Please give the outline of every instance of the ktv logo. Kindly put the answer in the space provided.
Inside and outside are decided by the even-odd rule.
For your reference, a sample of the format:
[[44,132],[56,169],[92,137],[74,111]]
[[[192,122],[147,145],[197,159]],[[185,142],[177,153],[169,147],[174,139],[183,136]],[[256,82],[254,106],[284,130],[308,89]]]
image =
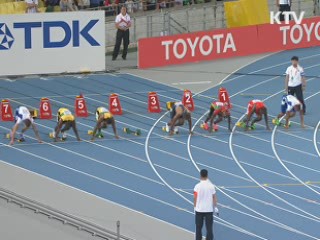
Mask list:
[[0,23],[0,50],[6,50],[10,49],[14,41],[14,38],[9,29],[5,23]]

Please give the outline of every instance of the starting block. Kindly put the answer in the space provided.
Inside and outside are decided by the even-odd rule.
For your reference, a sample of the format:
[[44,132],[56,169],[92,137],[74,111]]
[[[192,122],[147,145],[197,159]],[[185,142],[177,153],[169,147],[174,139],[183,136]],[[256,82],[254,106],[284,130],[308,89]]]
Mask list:
[[[162,131],[169,133],[170,131],[170,127],[167,125],[162,127]],[[179,130],[178,127],[175,127],[174,130],[174,134],[179,134]]]
[[135,131],[134,131],[129,128],[123,128],[123,131],[128,134],[132,134],[136,136],[140,136],[141,135],[141,131],[142,130],[138,129]]
[[[278,119],[276,118],[272,120],[272,123],[277,126],[281,126],[286,127],[284,123],[280,123],[282,122]],[[290,120],[288,125],[289,125],[290,128],[291,124],[291,122]]]
[[[238,127],[246,129],[246,123],[241,121],[239,122],[237,122],[236,125]],[[255,130],[256,128],[255,123],[254,125],[248,128],[250,130]]]
[[[104,135],[101,133],[96,133],[96,136],[94,137],[100,138],[104,138]],[[88,135],[92,135],[91,136],[93,135],[93,130],[88,130]]]
[[[15,141],[20,142],[25,142],[25,140],[22,136],[22,138],[17,139],[19,138],[15,138]],[[11,133],[6,133],[8,134],[5,134],[6,139],[11,139]]]
[[[200,128],[204,130],[209,131],[210,129],[209,124],[207,123],[202,123],[201,125],[200,123]],[[217,124],[214,124],[212,130],[214,131],[212,132],[217,132],[219,128]]]
[[38,110],[36,109],[32,109],[34,110],[30,110],[31,117],[35,119],[38,118]]
[[[55,138],[55,132],[50,132],[49,134],[49,138]],[[66,133],[64,133],[61,139],[61,141],[65,141],[67,138],[67,137]]]

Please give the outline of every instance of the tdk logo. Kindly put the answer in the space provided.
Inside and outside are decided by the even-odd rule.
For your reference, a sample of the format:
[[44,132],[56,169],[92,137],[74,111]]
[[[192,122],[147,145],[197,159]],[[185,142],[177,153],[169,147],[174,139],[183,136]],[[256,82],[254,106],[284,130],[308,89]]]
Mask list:
[[[34,31],[42,31],[43,41],[43,48],[62,48],[66,46],[71,43],[73,47],[79,47],[81,38],[92,46],[101,46],[96,40],[90,33],[90,31],[96,24],[100,20],[92,20],[88,22],[85,26],[80,29],[80,25],[78,20],[73,20],[72,24],[62,21],[56,21],[34,22],[26,22],[14,23],[13,27],[16,31],[20,30],[24,32],[24,49],[32,49],[32,38]],[[58,30],[59,28],[59,32],[63,31],[64,33],[61,40],[57,41],[52,40],[53,34],[52,30]]]
[[5,23],[0,23],[0,50],[6,50],[10,49],[14,41],[14,39],[9,29]]

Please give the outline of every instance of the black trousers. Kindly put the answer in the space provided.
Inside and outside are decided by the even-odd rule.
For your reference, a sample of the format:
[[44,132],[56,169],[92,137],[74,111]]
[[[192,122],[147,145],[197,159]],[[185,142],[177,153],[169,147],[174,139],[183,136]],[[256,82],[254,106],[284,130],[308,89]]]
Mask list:
[[123,48],[122,57],[125,58],[126,58],[127,53],[128,49],[129,41],[129,30],[123,31],[118,29],[117,32],[116,37],[116,41],[113,53],[113,59],[116,59],[119,53],[121,43],[123,40]]
[[[281,4],[279,7],[279,11],[281,12],[280,17],[280,21],[284,21],[285,19],[284,20],[284,15],[281,13],[287,11],[291,11],[291,6],[288,4]],[[291,16],[290,19],[288,20],[291,20]]]
[[302,84],[299,85],[294,87],[288,87],[288,94],[295,96],[293,95],[295,95],[299,101],[303,104],[303,108],[304,114],[306,110],[306,106],[304,100],[303,93]]
[[202,230],[204,222],[205,222],[207,232],[206,239],[207,240],[213,240],[213,212],[208,212],[204,213],[200,212],[196,212],[195,215],[196,231],[195,236],[196,234],[196,240],[202,240]]

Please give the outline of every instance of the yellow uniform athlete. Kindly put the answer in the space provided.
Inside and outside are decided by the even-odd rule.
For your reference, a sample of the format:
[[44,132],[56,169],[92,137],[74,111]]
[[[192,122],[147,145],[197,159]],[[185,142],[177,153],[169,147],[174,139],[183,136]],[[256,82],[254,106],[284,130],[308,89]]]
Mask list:
[[96,117],[97,123],[93,131],[92,138],[93,141],[96,136],[97,131],[98,132],[97,137],[103,138],[101,131],[102,128],[107,128],[108,124],[112,125],[113,131],[116,139],[117,138],[118,140],[119,136],[118,137],[115,124],[115,120],[113,116],[106,108],[102,107],[98,107],[96,113]]
[[72,114],[67,108],[60,108],[58,111],[57,121],[57,125],[55,128],[55,141],[59,141],[58,137],[61,130],[62,136],[62,140],[66,140],[66,134],[65,132],[69,130],[72,127],[78,141],[81,141],[81,139],[80,139],[76,125],[75,117]]

